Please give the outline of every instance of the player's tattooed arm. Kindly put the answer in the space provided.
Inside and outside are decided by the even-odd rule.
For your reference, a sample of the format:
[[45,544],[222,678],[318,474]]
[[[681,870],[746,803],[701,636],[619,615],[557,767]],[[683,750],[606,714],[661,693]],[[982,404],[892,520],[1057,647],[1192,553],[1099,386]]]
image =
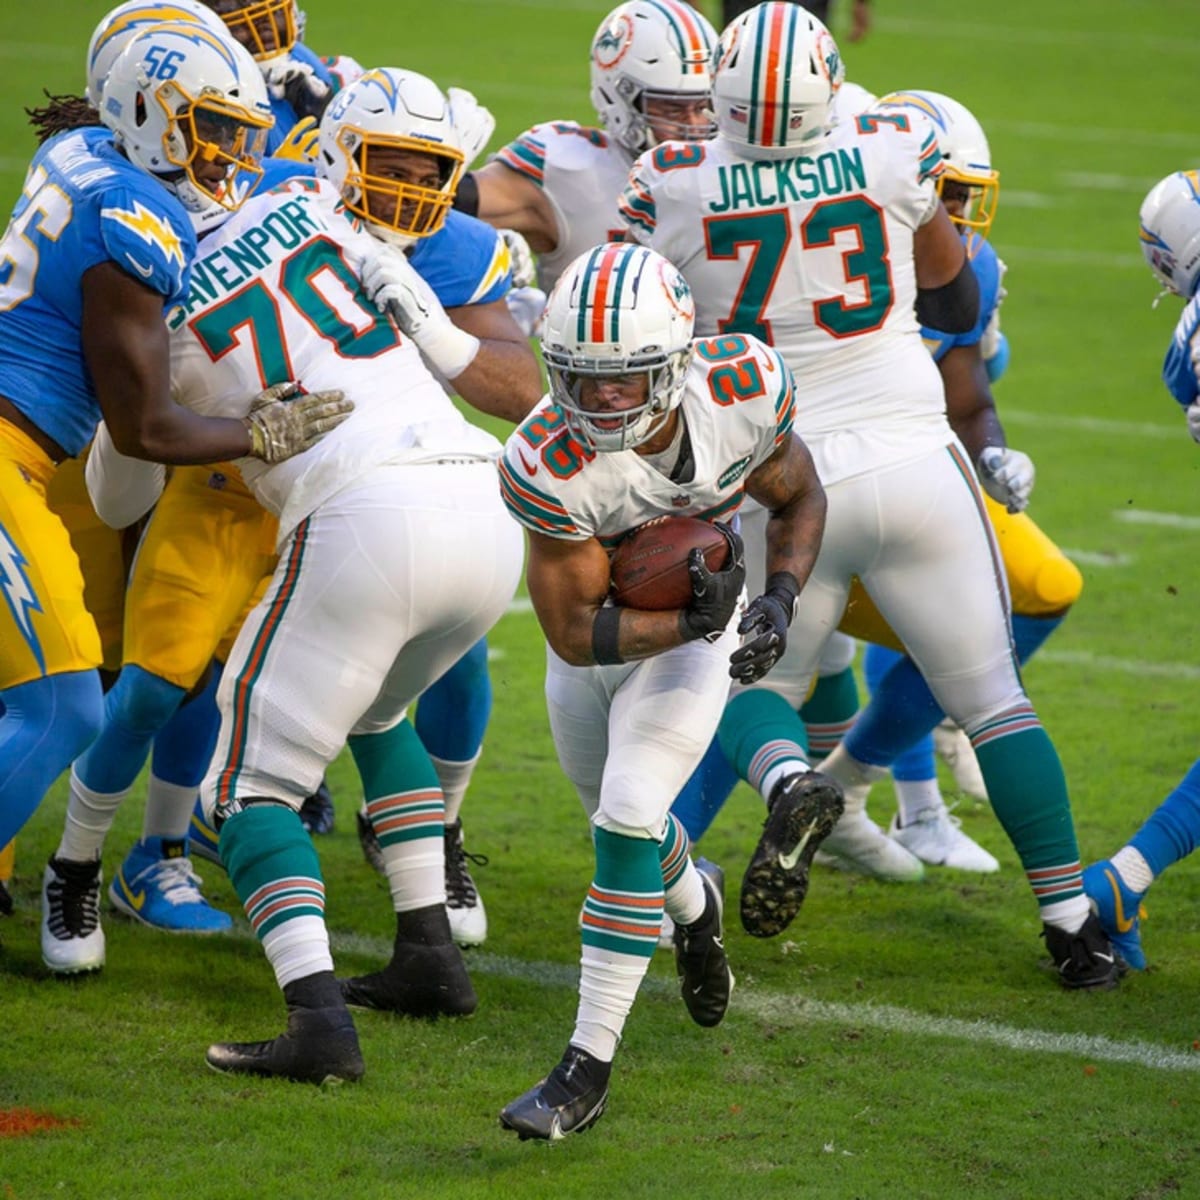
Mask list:
[[819,551],[825,523],[826,497],[807,447],[797,434],[789,434],[776,451],[747,477],[746,492],[771,512],[767,527],[767,551],[766,574],[768,578],[779,572],[787,572],[795,578],[798,588],[802,588],[813,568]]
[[649,657],[684,643],[677,610],[654,612],[604,605],[610,586],[609,557],[597,539],[575,541],[551,537],[530,531],[528,537],[527,584],[530,597],[548,643],[563,660],[574,666],[631,661]]

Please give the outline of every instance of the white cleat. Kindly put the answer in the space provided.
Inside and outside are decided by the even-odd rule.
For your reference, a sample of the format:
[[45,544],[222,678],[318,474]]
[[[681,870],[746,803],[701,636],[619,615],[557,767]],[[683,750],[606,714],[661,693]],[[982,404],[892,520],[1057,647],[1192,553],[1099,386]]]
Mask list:
[[101,870],[99,862],[76,862],[51,857],[44,872],[42,898],[41,950],[44,963],[55,974],[76,974],[101,970],[105,962],[105,937],[100,921]]
[[978,761],[970,741],[964,731],[948,717],[933,729],[935,751],[950,770],[960,791],[978,800],[988,801],[988,793]]
[[658,947],[663,948],[672,949],[674,945],[674,940],[675,924],[670,915],[664,912],[662,924],[661,924],[657,943]]
[[464,850],[461,820],[445,825],[445,886],[447,895],[446,906],[453,940],[459,947],[468,948],[481,945],[486,941],[488,929],[486,910],[469,870],[468,862],[486,866],[487,856],[468,853]]
[[979,873],[993,873],[999,870],[998,860],[961,830],[961,821],[942,805],[935,809],[928,809],[918,814],[914,820],[902,827],[898,825],[898,817],[893,817],[887,836],[897,842],[926,864]]
[[920,881],[924,875],[924,864],[906,848],[890,838],[869,817],[865,811],[845,813],[826,838],[813,861],[881,879],[899,882]]

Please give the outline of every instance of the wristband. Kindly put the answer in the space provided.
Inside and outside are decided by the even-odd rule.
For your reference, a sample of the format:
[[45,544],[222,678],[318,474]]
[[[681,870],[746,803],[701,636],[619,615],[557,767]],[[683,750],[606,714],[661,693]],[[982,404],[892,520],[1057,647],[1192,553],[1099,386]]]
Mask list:
[[440,318],[436,326],[421,331],[420,335],[414,335],[413,339],[430,363],[448,380],[453,380],[469,367],[479,352],[481,344],[478,338],[454,325],[448,316],[443,322]]
[[783,603],[787,614],[787,622],[789,627],[794,616],[796,602],[801,590],[799,583],[791,572],[783,571],[774,573],[768,577],[764,591],[766,595],[773,595]]
[[624,663],[619,651],[619,635],[620,609],[615,606],[606,606],[599,609],[594,619],[592,631],[592,655],[597,665],[615,665]]

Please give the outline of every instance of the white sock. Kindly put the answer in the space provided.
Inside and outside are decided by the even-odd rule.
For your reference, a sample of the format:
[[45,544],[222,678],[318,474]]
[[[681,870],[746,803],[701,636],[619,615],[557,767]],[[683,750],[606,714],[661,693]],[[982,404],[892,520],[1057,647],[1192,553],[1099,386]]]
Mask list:
[[778,784],[783,780],[792,776],[808,772],[812,769],[807,763],[799,759],[788,759],[767,771],[762,778],[761,785],[761,791],[763,796],[768,802]]
[[1087,919],[1091,911],[1087,896],[1081,895],[1039,907],[1039,914],[1043,922],[1061,929],[1071,934],[1078,932]]
[[264,935],[262,939],[263,948],[275,974],[278,985],[281,989],[289,983],[320,971],[334,971],[329,944],[328,932],[323,918],[310,915],[296,917],[284,922]]
[[686,926],[699,920],[703,915],[706,904],[707,891],[690,858],[687,865],[676,882],[664,892],[664,910],[677,925]]
[[943,801],[936,778],[927,780],[893,780],[899,812],[899,823],[901,827],[913,823],[922,813],[935,812],[944,807]]
[[381,846],[394,912],[404,912],[446,903],[444,843],[440,839],[423,838],[413,841]]
[[647,971],[650,959],[584,946],[582,950],[578,1008],[575,1030],[569,1041],[604,1062],[612,1062],[626,1020],[641,982]]
[[446,760],[429,755],[436,772],[445,798],[445,824],[452,824],[457,820],[475,768],[483,751],[479,751],[473,758],[464,761]]
[[183,839],[187,836],[197,793],[197,786],[186,786],[174,784],[160,778],[151,772],[149,776],[142,834],[143,838]]
[[1113,855],[1111,861],[1115,870],[1128,888],[1139,893],[1145,892],[1154,881],[1155,875],[1141,852],[1131,845],[1126,845]]
[[73,767],[70,776],[68,804],[62,839],[54,857],[81,862],[94,861],[100,858],[102,847],[120,805],[131,789],[126,789],[113,793],[101,793],[93,791],[82,783]]

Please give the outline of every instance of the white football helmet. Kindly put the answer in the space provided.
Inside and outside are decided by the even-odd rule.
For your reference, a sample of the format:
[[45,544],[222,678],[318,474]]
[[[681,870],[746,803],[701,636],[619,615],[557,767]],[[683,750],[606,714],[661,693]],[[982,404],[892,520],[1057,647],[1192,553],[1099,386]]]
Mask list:
[[103,89],[100,117],[130,161],[156,177],[183,203],[198,234],[215,227],[239,207],[263,172],[260,162],[273,119],[261,73],[249,55],[223,28],[218,34],[197,23],[151,25],[133,36],[113,64]]
[[723,31],[713,62],[713,102],[717,131],[749,158],[785,158],[806,153],[823,138],[832,122],[831,111],[834,96],[845,74],[834,37],[820,20],[799,5],[773,0],[746,11]]
[[694,125],[655,118],[656,123],[666,131],[666,139],[657,138],[650,126],[646,111],[646,100],[682,101],[707,100],[711,93],[710,61],[718,37],[708,20],[693,6],[680,0],[627,0],[604,18],[593,39],[591,49],[591,100],[605,127],[622,146],[636,155],[663,140],[701,140],[712,135],[711,125],[698,131]]
[[1140,242],[1143,254],[1156,278],[1171,292],[1190,300],[1196,291],[1200,276],[1200,170],[1186,170],[1173,173],[1156,184],[1147,195],[1140,208]]
[[944,169],[937,184],[940,195],[947,182],[960,184],[970,189],[970,200],[961,214],[950,213],[951,219],[962,228],[973,231],[980,237],[987,237],[994,219],[999,197],[999,172],[994,169],[986,137],[978,121],[964,105],[948,96],[928,90],[907,90],[890,93],[880,98],[875,107],[889,110],[902,109],[918,113],[933,125],[943,157]]
[[305,20],[294,0],[206,0],[207,4],[225,24],[238,42],[249,51],[264,71],[286,59],[300,38]]
[[[541,347],[550,382],[552,398],[562,410],[573,435],[586,447],[597,452],[614,452],[636,447],[652,436],[681,401],[691,358],[695,308],[690,288],[681,273],[663,257],[647,248],[627,243],[607,243],[585,252],[570,264],[559,279],[547,303],[541,330]],[[607,378],[633,375],[647,377],[647,402],[620,412],[591,411],[580,406],[581,381],[586,378]]]
[[[384,68],[370,70],[336,95],[321,119],[318,168],[338,189],[348,210],[363,219],[377,237],[403,248],[437,232],[444,224],[463,170],[464,156],[447,97],[429,78],[412,71]],[[393,166],[378,159],[381,151],[389,156],[396,151],[433,157],[438,167],[439,185],[434,188],[399,179]]]
[[85,95],[90,104],[97,109],[101,108],[103,86],[112,65],[133,36],[150,25],[166,23],[197,23],[224,35],[224,23],[211,9],[196,0],[127,0],[106,14],[97,25],[90,40],[87,58],[87,81]]

